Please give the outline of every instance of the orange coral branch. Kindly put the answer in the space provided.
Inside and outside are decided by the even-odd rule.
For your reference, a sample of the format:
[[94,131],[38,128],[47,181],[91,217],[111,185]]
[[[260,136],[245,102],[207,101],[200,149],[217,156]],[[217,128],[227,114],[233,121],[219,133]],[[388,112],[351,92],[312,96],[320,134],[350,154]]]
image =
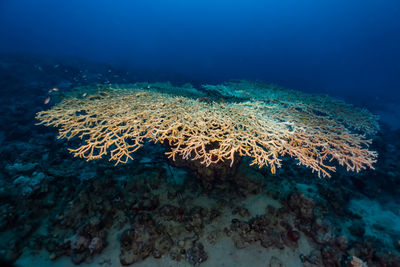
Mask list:
[[[375,117],[365,110],[356,109],[340,101],[324,96],[308,95],[298,92],[246,82],[241,82],[238,87],[246,85],[255,96],[251,99],[221,104],[210,101],[206,102],[187,96],[177,96],[143,88],[138,85],[119,86],[107,88],[107,92],[100,92],[83,99],[71,96],[49,110],[38,113],[36,118],[44,125],[59,127],[59,138],[71,139],[76,136],[80,137],[84,144],[78,148],[69,150],[74,156],[91,160],[101,158],[109,153],[109,158],[118,164],[127,162],[132,159],[131,154],[140,148],[145,140],[167,142],[172,150],[166,154],[175,161],[177,154],[184,159],[199,160],[206,166],[227,160],[233,164],[236,156],[247,156],[253,158],[251,165],[268,166],[273,174],[281,166],[280,157],[287,155],[297,160],[299,164],[310,168],[320,176],[330,177],[330,172],[335,171],[335,166],[330,164],[333,160],[346,167],[348,171],[358,171],[373,167],[378,153],[367,149],[371,141],[365,136],[373,134],[379,129]],[[164,90],[171,91],[171,87]],[[236,92],[232,89],[231,95]]]

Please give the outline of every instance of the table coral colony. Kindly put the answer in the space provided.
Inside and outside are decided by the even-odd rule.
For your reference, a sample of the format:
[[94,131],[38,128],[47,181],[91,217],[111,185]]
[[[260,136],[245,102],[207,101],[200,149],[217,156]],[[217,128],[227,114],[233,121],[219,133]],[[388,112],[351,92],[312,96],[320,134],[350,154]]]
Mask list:
[[201,89],[197,89],[188,84],[181,87],[174,86],[169,83],[142,83],[104,86],[99,85],[76,88],[67,94],[63,100],[50,109],[37,113],[37,118],[43,125],[59,127],[59,138],[69,139],[76,137],[82,138],[82,146],[69,150],[76,156],[90,160],[99,159],[105,156],[116,163],[125,163],[132,159],[132,154],[144,145],[145,141],[160,142],[167,146],[169,150],[166,154],[173,160],[179,159],[198,161],[206,167],[223,162],[229,162],[230,166],[239,158],[247,156],[253,159],[251,164],[269,167],[273,174],[281,165],[281,157],[289,156],[297,160],[299,165],[307,166],[319,176],[330,177],[335,168],[335,162],[346,167],[348,171],[359,171],[368,167],[372,169],[377,157],[377,153],[368,149],[372,137],[379,129],[377,118],[366,110],[354,107],[339,100],[323,95],[313,95],[256,82],[244,81],[233,81],[220,85],[204,85]]

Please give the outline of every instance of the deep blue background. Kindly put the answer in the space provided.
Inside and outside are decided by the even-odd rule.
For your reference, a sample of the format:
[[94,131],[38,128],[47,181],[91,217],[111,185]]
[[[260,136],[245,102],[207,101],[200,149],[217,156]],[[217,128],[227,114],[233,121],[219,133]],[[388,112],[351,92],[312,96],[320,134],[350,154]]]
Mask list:
[[188,0],[172,1],[132,0],[118,1],[96,0],[0,0],[0,52],[32,52],[47,55],[71,55],[115,63],[126,63],[136,68],[175,72],[206,81],[236,78],[260,79],[300,90],[328,93],[346,98],[357,98],[367,101],[383,101],[382,99],[400,99],[400,0],[328,0],[230,1]]

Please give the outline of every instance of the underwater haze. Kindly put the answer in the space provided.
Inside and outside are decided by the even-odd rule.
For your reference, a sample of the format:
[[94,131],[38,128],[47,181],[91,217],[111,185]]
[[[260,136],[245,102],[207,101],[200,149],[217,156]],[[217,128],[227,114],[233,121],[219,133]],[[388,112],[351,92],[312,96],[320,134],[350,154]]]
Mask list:
[[134,67],[181,73],[193,79],[212,80],[223,80],[236,78],[259,79],[302,90],[327,93],[345,97],[355,97],[366,101],[379,98],[399,98],[400,78],[400,2],[395,0],[376,1],[372,0],[339,1],[296,1],[292,0],[274,1],[172,1],[108,1],[104,0],[90,1],[54,1],[4,0],[0,5],[0,33],[2,37],[0,51],[6,52],[10,51],[84,57],[93,60],[127,64]]
[[0,266],[118,266],[242,266],[331,267],[400,266],[400,0],[213,0],[0,0]]

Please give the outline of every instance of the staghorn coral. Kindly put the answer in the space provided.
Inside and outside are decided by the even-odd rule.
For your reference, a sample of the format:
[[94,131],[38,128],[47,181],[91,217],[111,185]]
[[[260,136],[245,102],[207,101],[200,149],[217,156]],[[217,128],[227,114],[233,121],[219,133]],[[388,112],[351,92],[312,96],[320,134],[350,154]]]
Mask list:
[[[169,84],[159,84],[153,87],[149,84],[113,85],[106,88],[88,87],[78,89],[49,110],[39,112],[36,117],[43,125],[59,127],[59,138],[70,139],[77,136],[83,140],[83,144],[78,148],[69,150],[76,156],[89,160],[98,159],[107,155],[117,163],[125,163],[132,158],[132,153],[139,149],[146,140],[168,144],[170,151],[165,154],[174,160],[179,156],[186,160],[199,160],[206,166],[229,160],[231,166],[237,157],[247,156],[253,159],[252,163],[261,167],[268,166],[273,174],[281,166],[281,157],[288,155],[297,160],[299,165],[307,166],[320,177],[330,176],[330,172],[335,171],[334,160],[346,167],[348,171],[359,171],[368,167],[372,169],[378,154],[367,149],[371,141],[367,138],[378,131],[378,125],[375,117],[367,111],[353,107],[341,101],[322,95],[311,95],[258,83],[240,81],[226,84],[222,87],[214,86],[203,86],[210,97],[217,88],[221,88],[218,98],[203,101],[204,91],[197,94],[195,89],[189,88],[189,94],[185,88],[173,87]],[[91,93],[85,98],[80,96],[85,89]],[[223,93],[230,89],[229,95]]]

